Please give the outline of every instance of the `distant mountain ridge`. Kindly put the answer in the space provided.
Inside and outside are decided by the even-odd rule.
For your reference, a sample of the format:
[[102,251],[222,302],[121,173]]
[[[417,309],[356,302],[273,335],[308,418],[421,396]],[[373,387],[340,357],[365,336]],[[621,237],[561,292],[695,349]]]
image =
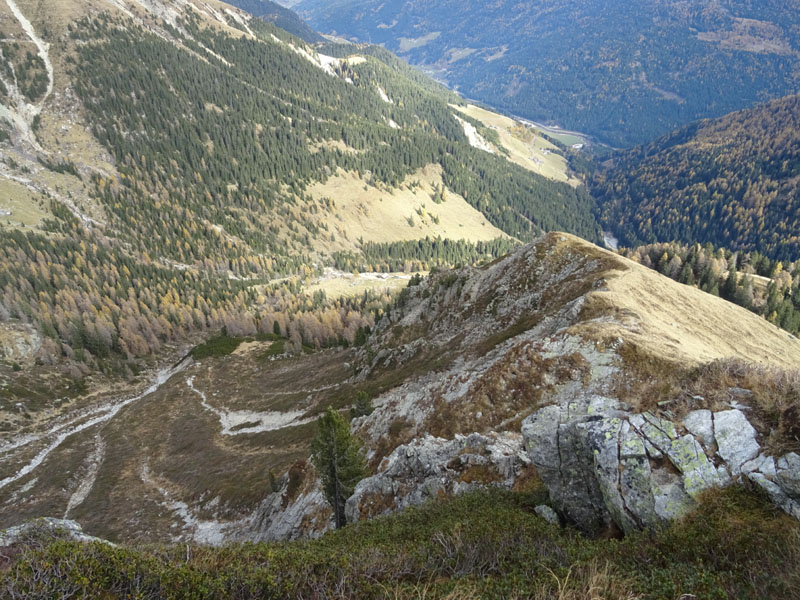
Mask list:
[[456,2],[452,0],[385,2],[378,0],[304,0],[293,7],[318,30],[361,41],[381,44],[442,79],[465,95],[518,115],[589,133],[616,147],[647,142],[693,120],[717,116],[796,91],[800,80],[800,3],[771,0],[755,3],[744,0],[722,2],[659,0],[630,3],[605,0],[530,2]]
[[292,10],[269,0],[230,0],[229,3],[255,16],[271,22],[276,26],[310,43],[324,42],[324,38],[310,27]]
[[798,260],[800,252],[800,95],[791,95],[756,107],[687,126],[644,146],[640,146],[614,157],[614,167],[596,174],[592,187],[600,202],[603,220],[625,245],[634,246],[643,243],[678,241],[685,243],[708,242],[734,250],[757,251],[779,260]]

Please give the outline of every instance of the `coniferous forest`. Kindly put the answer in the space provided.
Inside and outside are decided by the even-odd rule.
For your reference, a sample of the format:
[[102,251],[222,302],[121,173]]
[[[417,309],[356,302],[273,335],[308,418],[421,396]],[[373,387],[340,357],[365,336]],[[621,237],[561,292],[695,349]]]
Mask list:
[[[371,308],[355,321],[347,301],[322,302],[336,316],[327,327],[301,326],[311,307],[267,284],[275,278],[303,281],[329,263],[348,268],[398,269],[469,263],[496,257],[512,248],[512,239],[527,241],[545,230],[562,229],[598,241],[600,233],[589,191],[543,178],[469,145],[448,104],[461,100],[381,49],[327,44],[322,50],[340,59],[327,71],[314,62],[314,49],[265,21],[251,20],[252,36],[237,37],[204,25],[189,10],[175,27],[167,25],[165,37],[103,14],[76,22],[68,29],[72,50],[65,56],[68,70],[96,137],[114,158],[119,177],[78,170],[74,163],[41,163],[45,168],[82,178],[108,218],[105,224],[87,224],[55,200],[43,232],[8,230],[0,239],[0,293],[5,317],[35,325],[45,337],[38,360],[47,365],[65,358],[79,365],[112,367],[120,361],[149,356],[170,342],[207,330],[246,336],[272,329],[277,313],[287,335],[311,346],[353,340],[356,330],[372,322]],[[454,240],[363,244],[360,253],[326,255],[314,242],[328,237],[332,203],[313,199],[306,188],[342,170],[356,173],[374,185],[390,188],[428,164],[441,164],[445,186],[465,199],[511,239],[478,244]],[[32,58],[32,95],[36,96],[42,70]],[[380,98],[378,86],[394,100],[390,105]],[[345,60],[356,51],[362,61]]]
[[592,188],[599,201],[602,221],[627,245],[670,241],[710,243],[735,251],[758,252],[777,260],[792,261],[800,259],[800,188],[796,182],[800,171],[800,95],[780,99],[715,120],[699,122],[653,142],[615,156],[612,167],[598,170],[592,180]]

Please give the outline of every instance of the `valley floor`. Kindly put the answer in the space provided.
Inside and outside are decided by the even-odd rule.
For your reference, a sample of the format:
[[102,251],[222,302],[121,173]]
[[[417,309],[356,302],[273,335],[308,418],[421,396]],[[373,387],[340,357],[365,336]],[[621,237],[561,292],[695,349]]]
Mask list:
[[296,356],[283,355],[283,340],[243,341],[231,354],[194,360],[189,355],[177,365],[159,370],[140,390],[97,399],[60,415],[38,429],[3,437],[0,442],[0,529],[43,515],[77,519],[90,533],[118,541],[171,541],[190,540],[217,544],[227,539],[246,539],[251,533],[259,504],[270,492],[270,478],[283,473],[297,461],[305,458],[317,413],[329,404],[343,403],[342,396],[350,388],[347,351],[330,350]]

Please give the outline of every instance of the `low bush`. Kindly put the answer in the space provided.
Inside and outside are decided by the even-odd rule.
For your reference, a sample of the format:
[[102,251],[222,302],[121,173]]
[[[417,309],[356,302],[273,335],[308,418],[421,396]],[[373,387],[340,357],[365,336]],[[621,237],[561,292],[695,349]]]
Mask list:
[[484,491],[435,502],[394,515],[346,527],[313,541],[267,544],[245,544],[215,548],[180,545],[144,548],[116,547],[99,543],[84,544],[57,538],[26,543],[1,553],[13,557],[0,573],[0,597],[32,599],[62,597],[131,598],[438,598],[631,599],[674,600],[679,597],[788,600],[800,597],[800,524],[776,509],[758,493],[737,487],[707,493],[693,513],[659,532],[642,532],[623,539],[590,539],[569,528],[550,525],[532,511],[544,497],[541,489],[524,493]]

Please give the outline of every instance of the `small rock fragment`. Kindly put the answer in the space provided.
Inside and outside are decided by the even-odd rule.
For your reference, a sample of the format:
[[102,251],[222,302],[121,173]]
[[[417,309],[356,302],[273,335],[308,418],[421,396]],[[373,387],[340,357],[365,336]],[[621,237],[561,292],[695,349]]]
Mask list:
[[546,505],[537,505],[534,510],[536,514],[537,514],[548,522],[555,525],[560,525],[560,521],[558,516],[556,512],[550,507]]

